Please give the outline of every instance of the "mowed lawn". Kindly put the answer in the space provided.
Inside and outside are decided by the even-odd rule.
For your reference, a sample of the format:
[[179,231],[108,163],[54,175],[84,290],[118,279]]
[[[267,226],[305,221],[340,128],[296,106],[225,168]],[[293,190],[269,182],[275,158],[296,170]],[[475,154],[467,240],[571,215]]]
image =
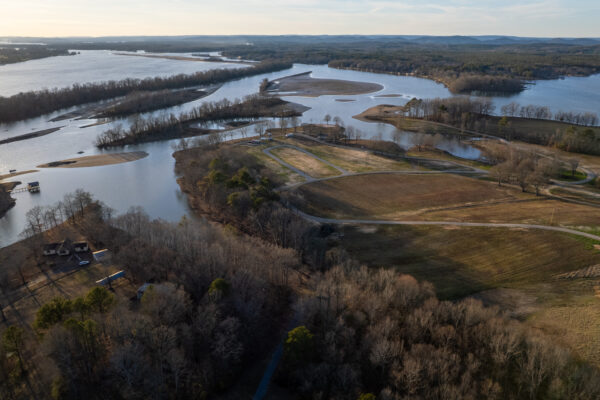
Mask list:
[[506,187],[499,187],[493,183],[472,178],[448,174],[370,174],[354,176],[307,184],[298,189],[304,200],[304,204],[298,205],[308,213],[324,217],[354,219],[393,219],[400,216],[405,217],[407,211],[445,207],[485,202],[506,201],[532,197],[528,195],[523,195],[517,190]]
[[309,175],[314,178],[320,178],[332,176],[336,176],[341,174],[338,170],[301,151],[292,148],[284,147],[271,149],[271,153],[279,158]]
[[521,230],[501,228],[418,226],[376,226],[370,227],[345,227],[342,245],[354,258],[372,267],[392,267],[402,272],[433,283],[440,298],[456,298],[493,288],[522,288],[532,284],[554,282],[558,274],[600,264],[600,253],[589,240],[583,240],[567,234],[536,230]]

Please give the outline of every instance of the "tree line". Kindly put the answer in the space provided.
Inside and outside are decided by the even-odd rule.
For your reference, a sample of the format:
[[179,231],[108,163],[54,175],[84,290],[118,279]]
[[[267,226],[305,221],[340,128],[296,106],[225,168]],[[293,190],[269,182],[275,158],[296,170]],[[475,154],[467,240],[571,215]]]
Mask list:
[[379,73],[406,74],[434,79],[444,83],[454,92],[488,91],[517,92],[522,90],[524,82],[537,79],[556,79],[562,76],[587,76],[600,72],[600,45],[526,44],[458,44],[448,45],[436,43],[408,43],[402,40],[389,40],[373,38],[342,42],[324,39],[315,43],[300,39],[269,43],[257,43],[253,46],[234,46],[225,50],[223,54],[257,60],[276,57],[300,63],[315,64],[327,64],[333,68],[349,69]]
[[0,65],[23,62],[25,61],[50,57],[69,55],[75,55],[67,49],[63,49],[51,48],[46,46],[36,45],[20,45],[17,47],[0,47]]
[[[490,99],[483,98],[456,97],[444,99],[439,98],[422,100],[413,98],[403,107],[403,114],[399,117],[417,118],[453,126],[457,128],[500,137],[510,140],[520,140],[531,143],[552,146],[571,152],[590,154],[600,154],[600,129],[594,125],[598,123],[598,116],[594,113],[578,113],[556,112],[552,121],[553,116],[547,107],[530,105],[521,107],[518,103],[509,103],[501,108],[502,117],[494,115],[495,108]],[[575,126],[574,123],[584,124],[584,126]]]
[[241,99],[235,99],[233,102],[227,99],[214,102],[207,102],[187,112],[180,113],[177,117],[174,114],[144,118],[137,116],[126,130],[120,125],[106,131],[99,135],[96,140],[96,146],[103,148],[113,146],[119,146],[155,140],[169,139],[193,135],[197,135],[198,131],[189,130],[189,124],[194,122],[200,125],[210,122],[217,122],[241,118],[257,119],[256,118],[282,115],[286,117],[296,116],[300,114],[292,109],[286,108],[287,102],[277,97],[265,97],[258,95],[251,95]]
[[578,113],[574,112],[558,111],[553,114],[548,107],[542,106],[530,105],[522,106],[514,101],[501,107],[501,114],[504,116],[517,117],[533,119],[544,119],[548,120],[553,119],[557,121],[583,126],[595,126],[599,124],[598,116],[596,113],[588,112],[582,112]]
[[0,97],[0,122],[13,122],[46,114],[58,110],[83,104],[124,96],[137,91],[153,91],[169,89],[177,89],[194,86],[219,84],[231,80],[287,69],[292,66],[289,62],[277,61],[265,61],[247,68],[221,69],[210,70],[191,74],[180,74],[167,77],[158,77],[142,79],[128,79],[98,83],[76,84],[66,88],[45,89],[36,91],[21,93],[8,97]]
[[144,91],[131,93],[105,108],[98,114],[93,118],[112,118],[152,111],[187,103],[205,96],[209,92],[192,89],[188,90],[164,90],[145,92]]

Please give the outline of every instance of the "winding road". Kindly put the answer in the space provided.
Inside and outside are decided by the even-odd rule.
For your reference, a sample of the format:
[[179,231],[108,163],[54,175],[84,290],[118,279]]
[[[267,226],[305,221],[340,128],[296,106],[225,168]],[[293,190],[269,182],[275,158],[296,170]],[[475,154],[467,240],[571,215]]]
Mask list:
[[[364,175],[385,174],[425,175],[430,174],[487,174],[487,171],[453,162],[449,162],[463,168],[459,170],[427,171],[380,171],[356,173],[351,173],[317,156],[302,148],[287,144],[280,144],[263,150],[264,153],[284,166],[304,177],[306,181],[283,187],[279,190],[292,190],[306,184],[336,179],[343,177]],[[310,221],[317,223],[340,224],[392,225],[411,225],[415,226],[422,225],[447,226],[478,227],[518,229],[535,229],[565,233],[600,241],[600,236],[578,230],[556,226],[532,224],[508,223],[493,223],[438,221],[385,220],[337,219],[320,217],[308,214],[292,207],[297,214]],[[283,147],[291,148],[304,153],[338,170],[342,175],[319,178],[314,178],[303,171],[287,163],[271,153],[271,150]],[[587,179],[583,181],[573,182],[567,185],[559,185],[562,187],[585,183],[596,177],[591,171]],[[306,135],[300,137],[305,137],[325,145],[331,145]],[[552,195],[553,198],[563,199],[559,196]],[[332,145],[339,147],[348,148],[342,145]],[[428,161],[441,161],[432,159]],[[564,201],[575,202],[568,199]],[[369,151],[367,149],[359,149]]]
[[308,220],[319,223],[340,224],[350,224],[354,225],[358,224],[373,225],[411,225],[415,226],[422,225],[455,226],[470,227],[506,228],[519,229],[534,229],[561,232],[600,241],[600,236],[568,228],[554,226],[531,224],[507,223],[487,223],[465,222],[439,221],[425,221],[381,220],[340,219],[336,219],[319,217],[307,214],[297,209],[293,209],[297,214]]

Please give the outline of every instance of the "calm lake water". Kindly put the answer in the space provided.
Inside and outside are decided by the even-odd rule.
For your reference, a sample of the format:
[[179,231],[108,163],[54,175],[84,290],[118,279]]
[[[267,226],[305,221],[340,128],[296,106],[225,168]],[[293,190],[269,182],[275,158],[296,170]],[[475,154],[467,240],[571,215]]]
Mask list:
[[[165,141],[109,150],[115,152],[143,150],[149,153],[148,157],[134,162],[103,167],[65,169],[43,169],[39,172],[14,178],[23,182],[40,181],[42,191],[38,194],[20,193],[14,195],[18,203],[0,221],[0,246],[5,246],[18,240],[25,223],[25,214],[32,206],[54,204],[66,193],[81,187],[121,213],[133,206],[142,206],[152,217],[175,221],[189,213],[186,198],[180,191],[176,182],[171,146],[175,141]],[[321,122],[325,114],[340,117],[346,126],[353,126],[362,131],[365,138],[391,139],[399,133],[391,125],[361,122],[351,117],[377,104],[404,104],[412,97],[427,98],[452,96],[443,85],[425,79],[331,69],[325,66],[296,65],[289,70],[247,78],[225,84],[217,91],[206,98],[149,114],[178,113],[193,108],[206,101],[241,98],[256,92],[262,79],[272,79],[312,70],[314,77],[352,80],[378,83],[384,87],[380,92],[353,96],[325,96],[314,98],[292,96],[285,98],[311,108],[301,117],[302,122]],[[87,51],[78,56],[56,57],[0,67],[0,96],[44,87],[67,86],[77,82],[91,82],[130,77],[139,78],[177,73],[187,73],[214,68],[232,68],[240,66],[234,64],[208,63],[116,55],[103,51]],[[130,119],[118,120],[105,125],[83,128],[95,120],[68,120],[51,123],[47,121],[63,112],[8,125],[0,125],[0,139],[52,127],[62,127],[59,131],[42,137],[0,146],[0,174],[12,169],[25,170],[46,162],[87,155],[99,154],[103,152],[95,148],[94,141],[98,134],[117,124],[128,126]],[[571,78],[555,81],[545,81],[529,87],[524,93],[507,98],[492,98],[498,106],[514,100],[522,104],[537,104],[565,110],[600,111],[600,80],[600,76],[585,78]],[[478,150],[453,138],[445,138],[437,146],[458,156],[474,159],[481,155]],[[414,138],[412,133],[400,132],[400,144],[409,148]],[[400,95],[400,97],[377,97],[386,94]],[[338,99],[353,100],[339,103]]]

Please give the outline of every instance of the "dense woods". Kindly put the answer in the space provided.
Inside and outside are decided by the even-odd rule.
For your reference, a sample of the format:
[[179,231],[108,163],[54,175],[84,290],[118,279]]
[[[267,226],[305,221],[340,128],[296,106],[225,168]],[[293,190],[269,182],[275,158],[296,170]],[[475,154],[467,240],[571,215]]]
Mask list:
[[159,117],[149,117],[145,119],[137,117],[127,130],[120,126],[108,130],[99,135],[96,141],[96,145],[101,148],[131,144],[156,140],[170,139],[196,135],[200,132],[189,129],[189,124],[193,122],[199,124],[225,121],[235,119],[254,119],[264,117],[271,117],[282,116],[291,117],[300,113],[286,107],[288,102],[276,97],[265,97],[258,95],[250,95],[241,100],[237,99],[232,102],[226,99],[215,102],[206,102],[188,112],[181,113],[179,116],[171,115]]
[[232,224],[247,234],[258,237],[282,247],[295,249],[306,263],[318,269],[323,266],[326,248],[324,237],[328,233],[309,223],[289,209],[283,206],[279,195],[274,189],[282,184],[281,177],[271,171],[259,160],[245,152],[242,148],[224,145],[220,146],[204,145],[175,153],[176,163],[176,172],[181,176],[179,183],[183,191],[189,195],[190,205],[198,212],[222,223]]
[[[0,328],[0,394],[4,398],[105,399],[206,399],[227,391],[261,359],[266,359],[284,334],[280,328],[292,320],[296,323],[285,339],[283,360],[275,380],[300,398],[342,399],[461,398],[533,399],[538,398],[597,398],[600,379],[596,370],[573,359],[567,351],[512,320],[474,300],[451,302],[437,300],[431,285],[390,270],[370,270],[349,259],[343,252],[331,250],[320,265],[323,274],[306,268],[296,250],[203,221],[184,219],[177,224],[150,220],[143,210],[133,209],[118,218],[83,191],[67,195],[60,205],[94,244],[112,249],[114,262],[127,266],[127,277],[136,285],[151,281],[139,300],[116,296],[104,287],[93,287],[80,297],[58,297],[39,306],[32,332],[15,325]],[[224,184],[240,191],[260,185],[244,172],[223,177]],[[276,212],[263,216],[263,221],[283,222]],[[35,376],[40,385],[27,385],[27,376]],[[226,170],[215,160],[209,171]],[[237,157],[240,165],[248,160]],[[309,279],[303,270],[313,272]]]
[[600,72],[600,45],[573,45],[544,43],[532,44],[451,44],[408,42],[403,39],[368,39],[333,43],[325,39],[315,43],[303,43],[301,39],[287,43],[260,44],[250,47],[237,46],[226,50],[223,54],[257,60],[274,57],[303,63],[328,64],[332,68],[352,69],[379,73],[408,74],[435,79],[444,83],[452,90],[458,93],[468,93],[472,91],[491,92],[520,92],[523,88],[523,81],[538,79],[554,79],[565,75],[586,76]]
[[375,271],[346,262],[333,268],[312,282],[312,294],[302,300],[299,309],[303,317],[303,327],[290,332],[285,346],[284,367],[279,378],[307,398],[338,399],[499,399],[594,398],[600,395],[600,384],[597,371],[580,364],[564,350],[538,335],[526,330],[517,322],[508,320],[496,309],[483,307],[478,301],[466,300],[456,302],[438,301],[430,284],[418,282],[411,277],[388,270]]
[[0,47],[0,65],[14,63],[22,62],[30,60],[56,56],[73,55],[66,49],[62,49],[50,48],[45,46],[35,45],[20,45],[17,47]]
[[172,89],[204,85],[213,85],[236,79],[287,69],[291,67],[290,62],[266,61],[247,68],[225,69],[215,69],[188,75],[182,74],[166,77],[159,77],[143,79],[129,79],[99,83],[81,84],[75,84],[71,87],[60,89],[48,89],[32,92],[20,93],[10,97],[0,97],[0,122],[11,122],[38,116],[62,109],[87,103],[124,96],[133,92]]
[[[115,261],[127,265],[127,277],[137,283],[152,282],[139,302],[116,297],[104,288],[96,287],[80,298],[57,298],[41,306],[34,325],[36,336],[15,327],[27,342],[27,353],[44,366],[36,372],[48,383],[46,392],[36,394],[42,398],[68,399],[203,398],[227,388],[249,363],[265,354],[278,339],[278,324],[288,307],[289,285],[300,262],[294,252],[248,237],[238,236],[206,222],[186,220],[176,224],[150,220],[141,210],[133,210],[122,216],[110,219],[110,212],[92,201],[86,205],[84,214],[74,211],[77,224],[93,242],[110,248]],[[20,360],[5,343],[0,352],[0,377],[11,376],[0,381],[0,398],[32,398],[31,388],[23,387],[28,371],[32,372],[38,367],[28,360]],[[70,195],[70,200],[85,195],[80,193]],[[61,203],[65,207],[72,201],[66,200]],[[3,326],[1,335],[8,336]]]

